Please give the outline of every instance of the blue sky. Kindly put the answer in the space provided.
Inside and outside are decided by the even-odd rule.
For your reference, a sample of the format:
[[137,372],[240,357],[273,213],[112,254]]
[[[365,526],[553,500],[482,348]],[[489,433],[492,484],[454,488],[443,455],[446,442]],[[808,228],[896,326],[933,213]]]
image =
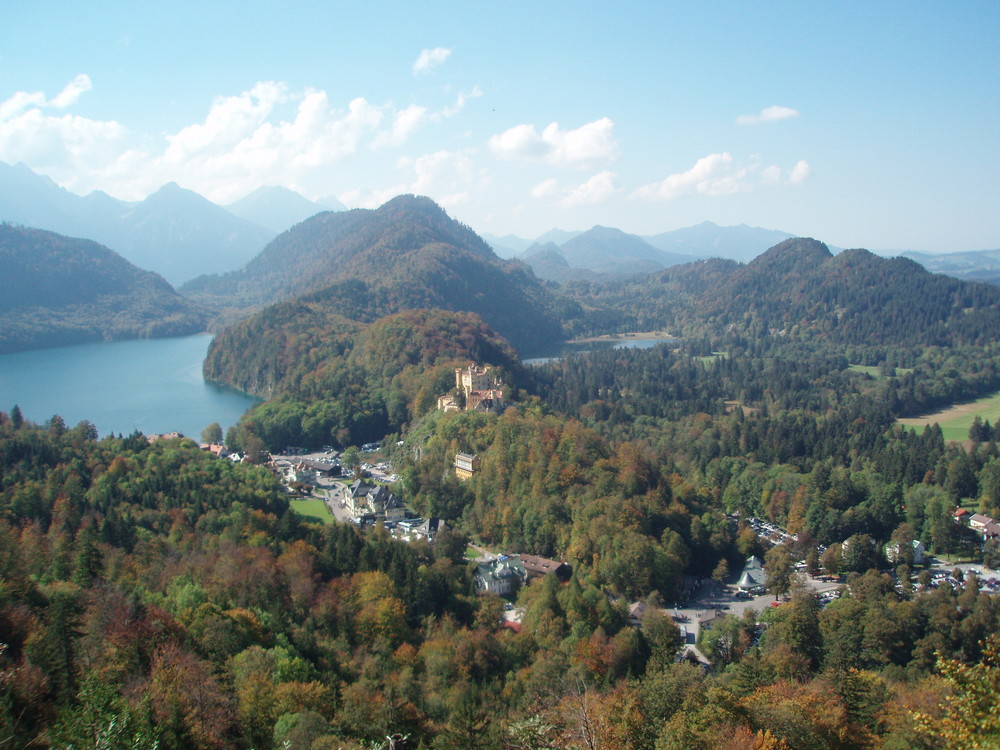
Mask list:
[[709,220],[724,225],[744,223],[806,235],[843,247],[940,252],[1000,248],[997,176],[1000,172],[1000,3],[631,2],[462,3],[368,2],[105,2],[93,0],[84,7],[70,2],[9,3],[0,13],[0,161],[24,163],[78,194],[97,189],[134,201],[172,180],[224,205],[263,185],[282,184],[314,199],[333,195],[349,206],[374,207],[402,191],[426,194],[477,231],[535,237],[552,228],[585,229],[598,224],[649,235]]

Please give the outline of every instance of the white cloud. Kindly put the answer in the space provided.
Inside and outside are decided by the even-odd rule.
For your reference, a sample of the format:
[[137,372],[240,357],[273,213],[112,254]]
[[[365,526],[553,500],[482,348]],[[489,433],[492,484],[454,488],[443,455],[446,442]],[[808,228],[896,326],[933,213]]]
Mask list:
[[607,170],[593,176],[583,183],[574,188],[560,201],[560,205],[566,208],[583,205],[592,205],[604,202],[619,190],[614,184],[615,175]]
[[774,105],[763,109],[757,115],[741,115],[737,117],[736,122],[739,125],[751,125],[778,121],[791,118],[796,118],[801,115],[796,109],[783,106]]
[[426,107],[413,104],[396,113],[392,129],[379,134],[372,143],[373,148],[387,146],[398,147],[404,144],[412,133],[416,131],[427,119],[428,111]]
[[688,195],[721,196],[753,191],[761,186],[799,184],[810,175],[811,169],[806,161],[801,160],[787,173],[776,165],[761,167],[759,157],[753,156],[747,164],[738,164],[729,153],[723,152],[702,157],[688,170],[670,175],[661,181],[642,186],[633,192],[632,197],[652,201],[669,201]]
[[235,147],[249,136],[261,133],[260,128],[265,125],[276,105],[283,101],[288,92],[282,84],[271,82],[260,82],[249,91],[236,96],[218,98],[214,101],[204,122],[190,125],[167,137],[170,144],[164,155],[166,162],[180,162],[205,151],[218,151]]
[[556,122],[550,123],[539,135],[534,125],[526,124],[517,125],[489,139],[490,150],[498,159],[509,160],[540,161],[555,165],[582,165],[596,160],[609,161],[618,157],[618,144],[613,135],[614,122],[609,118],[605,117],[572,130],[561,130]]
[[413,74],[418,75],[427,73],[447,60],[451,53],[451,49],[440,47],[432,49],[426,49],[422,50],[413,65]]
[[782,179],[782,170],[776,165],[771,165],[761,170],[761,180],[764,184],[771,185],[776,185],[781,183]]
[[352,207],[375,208],[397,195],[410,193],[427,196],[446,208],[467,203],[470,199],[470,191],[482,187],[486,177],[476,170],[472,156],[476,155],[474,150],[452,151],[442,150],[415,158],[402,158],[397,163],[397,170],[408,172],[407,179],[385,188],[364,190],[360,189],[351,190],[337,196],[344,204]]
[[684,195],[697,194],[713,196],[729,194],[741,191],[741,181],[746,175],[746,168],[736,166],[730,153],[717,153],[699,159],[692,168],[684,172],[671,175],[660,182],[646,185],[637,189],[634,194],[638,198],[669,201]]
[[91,87],[90,77],[80,74],[52,99],[48,99],[43,92],[16,92],[0,104],[0,160],[12,163],[25,162],[31,167],[57,173],[62,184],[70,183],[78,168],[88,173],[101,169],[121,153],[120,143],[129,135],[127,129],[115,121],[99,121],[68,114],[52,115],[43,111],[51,108],[66,109]]
[[801,183],[811,176],[812,170],[809,164],[804,160],[800,160],[793,168],[788,178],[788,182],[796,185]]
[[549,178],[538,184],[529,193],[536,198],[544,198],[554,196],[558,191],[558,184],[556,178]]
[[61,91],[58,95],[48,102],[49,105],[60,109],[65,109],[75,103],[82,94],[92,89],[92,83],[90,78],[85,74],[80,74]]
[[0,121],[8,120],[31,108],[51,108],[64,109],[75,103],[81,95],[92,88],[92,82],[87,74],[79,74],[74,80],[67,84],[61,92],[51,99],[47,99],[44,92],[15,92],[10,98],[0,103]]
[[[14,163],[22,161],[66,187],[82,194],[98,188],[124,199],[141,199],[168,181],[175,181],[223,204],[265,184],[282,184],[295,187],[312,182],[320,192],[330,187],[321,183],[323,171],[363,151],[366,145],[374,149],[403,146],[417,130],[459,115],[469,100],[483,95],[479,87],[458,94],[452,104],[434,112],[417,103],[398,109],[390,103],[376,104],[360,97],[339,108],[331,104],[325,91],[309,89],[295,93],[281,82],[260,82],[240,94],[215,98],[202,119],[161,137],[134,133],[116,121],[91,120],[51,109],[69,109],[92,85],[89,77],[81,74],[50,100],[43,92],[17,92],[0,103],[0,160]],[[424,157],[411,163],[414,174],[406,187],[419,190],[435,176],[431,161]],[[428,188],[433,197],[458,201],[466,191],[458,180],[454,189]]]
[[439,115],[443,118],[447,118],[455,116],[463,110],[470,99],[482,97],[483,93],[478,84],[473,87],[472,92],[466,93],[460,91],[453,106],[444,108]]
[[[333,164],[357,152],[363,139],[374,136],[389,108],[374,105],[359,97],[350,102],[346,111],[331,109],[325,92],[311,90],[293,97],[282,84],[263,83],[240,96],[216,100],[203,123],[190,126],[168,138],[170,145],[161,157],[151,157],[150,165],[154,173],[160,173],[159,183],[172,179],[189,186],[222,203],[237,198],[253,185],[294,183],[311,170]],[[283,121],[276,116],[277,105],[296,100],[297,105],[293,119]]]

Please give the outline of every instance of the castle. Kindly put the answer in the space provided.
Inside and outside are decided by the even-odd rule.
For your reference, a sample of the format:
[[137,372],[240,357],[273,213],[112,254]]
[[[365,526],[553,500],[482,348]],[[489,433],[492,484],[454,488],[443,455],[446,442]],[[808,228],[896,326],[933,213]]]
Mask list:
[[[461,410],[502,412],[506,406],[500,380],[490,375],[492,367],[488,365],[481,367],[472,362],[468,367],[455,369],[456,393],[438,397],[438,408],[446,411]],[[460,403],[464,395],[464,406]]]

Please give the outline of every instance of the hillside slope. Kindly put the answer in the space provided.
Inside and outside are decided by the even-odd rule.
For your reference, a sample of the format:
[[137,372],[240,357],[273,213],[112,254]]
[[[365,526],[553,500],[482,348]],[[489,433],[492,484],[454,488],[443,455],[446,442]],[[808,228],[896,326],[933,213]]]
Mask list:
[[93,341],[191,334],[204,330],[207,315],[203,308],[177,294],[162,277],[136,267],[109,249],[89,240],[74,239],[43,230],[0,224],[0,353]]
[[248,310],[295,298],[324,306],[332,312],[363,323],[412,308],[473,312],[520,349],[539,350],[562,338],[561,312],[553,295],[523,264],[503,261],[470,229],[453,220],[427,197],[399,196],[378,209],[319,214],[281,234],[241,270],[221,276],[201,278],[184,286],[182,291],[196,299],[233,310]]

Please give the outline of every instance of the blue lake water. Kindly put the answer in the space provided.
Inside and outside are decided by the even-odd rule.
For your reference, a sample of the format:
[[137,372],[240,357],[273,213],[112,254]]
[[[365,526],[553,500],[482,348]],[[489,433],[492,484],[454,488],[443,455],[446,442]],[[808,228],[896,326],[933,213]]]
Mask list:
[[187,337],[87,344],[0,355],[0,410],[7,412],[17,403],[26,420],[41,423],[58,413],[70,428],[85,419],[93,423],[102,436],[114,433],[128,434],[137,429],[147,434],[177,431],[197,440],[205,426],[217,421],[226,432],[256,400],[240,392],[205,381],[202,375],[202,363],[211,339],[207,334]]
[[661,343],[676,343],[679,339],[672,337],[660,337],[662,338],[606,340],[567,343],[559,352],[549,356],[535,357],[523,360],[523,364],[528,365],[542,364],[563,358],[572,354],[581,354],[598,350],[612,348],[635,349],[644,349],[651,348]]

